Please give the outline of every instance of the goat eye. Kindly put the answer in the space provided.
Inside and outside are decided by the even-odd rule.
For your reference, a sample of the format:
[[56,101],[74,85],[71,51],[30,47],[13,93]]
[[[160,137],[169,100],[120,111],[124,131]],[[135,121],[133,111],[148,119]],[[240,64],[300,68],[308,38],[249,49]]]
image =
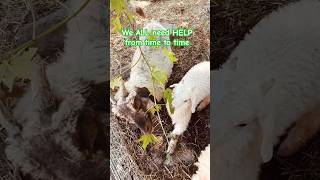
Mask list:
[[238,127],[246,127],[248,125],[245,123],[241,123],[236,126]]

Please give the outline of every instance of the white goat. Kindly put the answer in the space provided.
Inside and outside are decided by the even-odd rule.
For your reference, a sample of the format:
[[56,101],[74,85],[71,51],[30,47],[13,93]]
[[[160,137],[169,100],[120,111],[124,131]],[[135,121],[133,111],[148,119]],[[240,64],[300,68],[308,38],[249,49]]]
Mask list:
[[210,180],[210,143],[201,153],[196,164],[198,167],[197,173],[192,176],[192,180]]
[[[151,76],[150,67],[155,67],[160,70],[164,72],[169,78],[172,71],[173,63],[169,59],[163,52],[164,46],[157,48],[152,47],[148,46],[140,46],[141,49],[144,55],[142,57],[139,47],[137,47],[132,60],[132,67],[129,80],[125,84],[126,89],[130,92],[135,91],[139,88],[146,88],[152,91],[153,87],[153,81]],[[149,32],[155,30],[164,30],[168,29],[158,22],[153,21],[145,25],[144,29]],[[158,84],[154,84],[156,89],[155,90],[155,96],[157,100],[161,100],[165,86]],[[170,40],[168,36],[159,36],[156,40]],[[141,36],[139,38],[142,42],[148,38],[145,36]],[[170,46],[167,46],[168,51],[172,51]],[[146,59],[145,61],[144,56]],[[145,62],[148,61],[148,63]]]
[[127,0],[125,1],[127,6],[128,6],[128,9],[134,12],[143,17],[145,17],[145,14],[142,8],[138,6],[133,2],[129,0]]
[[[51,84],[53,91],[58,97],[65,98],[71,95],[68,88],[73,81],[80,77],[85,81],[92,81],[96,83],[104,83],[108,73],[106,66],[105,48],[107,48],[106,35],[104,29],[107,29],[105,22],[107,18],[98,13],[89,12],[99,9],[95,6],[98,6],[104,2],[100,2],[93,5],[89,6],[90,10],[81,12],[79,18],[74,19],[68,23],[68,32],[65,37],[65,43],[64,52],[59,62],[50,65],[47,70],[49,83]],[[70,1],[70,5],[74,11],[82,5],[79,1]],[[94,58],[95,63],[91,63]]]
[[[217,138],[214,138],[214,145],[212,148],[213,159],[212,163],[213,171],[212,175],[214,180],[220,180],[218,179],[229,180],[256,180],[260,170],[261,158],[260,154],[261,136],[261,129],[257,121],[247,125],[245,130],[238,133],[234,137],[230,135],[230,139],[228,142],[219,144],[215,142]],[[214,126],[214,132],[216,129]],[[215,117],[214,120],[215,123]]]
[[258,178],[260,164],[268,161],[272,158],[274,145],[278,143],[280,137],[288,127],[320,102],[320,73],[320,55],[319,51],[320,45],[320,22],[313,17],[320,17],[320,2],[315,0],[309,0],[291,4],[276,12],[271,14],[257,25],[233,53],[230,58],[220,71],[213,72],[213,83],[214,100],[212,110],[214,117],[214,140],[213,149],[214,157],[213,162],[214,172],[213,179],[236,180],[254,180]]
[[[156,48],[148,46],[142,46],[137,48],[133,56],[130,75],[129,79],[125,82],[124,87],[119,90],[115,96],[116,103],[113,100],[113,106],[112,111],[118,116],[123,117],[127,117],[127,119],[132,119],[132,115],[136,113],[135,117],[143,117],[141,115],[145,113],[140,111],[142,109],[147,109],[146,107],[142,107],[143,103],[138,103],[140,98],[138,92],[142,89],[146,88],[150,91],[156,90],[152,93],[159,102],[162,98],[165,87],[165,84],[154,83],[151,74],[150,68],[155,68],[161,71],[167,75],[167,77],[170,77],[172,71],[173,63],[169,59],[163,52],[163,49],[166,48],[169,52],[173,52],[172,51],[170,46],[165,47],[160,45],[160,48]],[[171,27],[169,25],[165,26],[157,22],[153,21],[145,25],[143,29],[149,32],[156,30],[165,30]],[[137,120],[133,120],[143,131],[145,124],[151,124],[149,123],[141,123],[144,121],[140,118],[139,123],[141,125],[138,125]],[[170,40],[169,36],[159,36],[156,40]],[[148,38],[145,36],[140,36],[139,38],[142,42]],[[128,98],[124,101],[124,97],[128,94],[123,91],[127,91],[129,94]],[[148,98],[149,102],[144,103],[145,104],[152,104],[152,101]],[[132,106],[139,107],[137,108],[132,108]],[[123,103],[119,102],[121,98]],[[137,116],[137,112],[138,113],[142,114]],[[136,103],[134,104],[127,104],[129,103]],[[136,99],[133,101],[130,99]],[[132,113],[125,113],[130,112]]]
[[174,113],[170,114],[172,121],[174,125],[174,129],[171,134],[172,139],[169,143],[167,153],[170,154],[172,153],[177,142],[176,137],[182,134],[186,130],[190,120],[191,116],[196,110],[199,111],[206,107],[210,102],[210,61],[205,61],[196,65],[190,69],[178,84],[174,84],[169,87],[174,87],[173,92],[173,100],[172,105],[174,109]]

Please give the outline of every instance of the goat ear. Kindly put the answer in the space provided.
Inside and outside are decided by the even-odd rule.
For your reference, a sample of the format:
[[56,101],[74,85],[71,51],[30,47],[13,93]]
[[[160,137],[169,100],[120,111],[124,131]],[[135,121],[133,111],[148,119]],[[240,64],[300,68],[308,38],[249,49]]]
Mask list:
[[[269,161],[272,159],[273,153],[273,144],[274,124],[274,119],[272,115],[269,115],[265,117],[260,117],[259,120],[260,126],[262,130],[262,135],[261,154],[262,160],[264,163]],[[260,85],[260,91],[262,96],[266,96],[270,90],[271,90],[275,83],[275,79],[273,78],[271,78]]]
[[145,114],[145,113],[141,108],[136,115],[134,119],[134,121],[137,127],[144,133],[149,133],[152,131],[152,127],[153,128],[151,115],[149,113]]
[[263,163],[267,162],[271,160],[273,155],[273,139],[274,123],[273,118],[259,118],[259,123],[262,130],[262,140],[261,147],[260,151]]
[[263,96],[264,96],[271,90],[275,83],[275,80],[276,79],[272,78],[268,80],[263,83],[260,87],[261,92]]
[[142,107],[143,108],[145,109],[143,110],[147,110],[154,106],[154,102],[149,99],[150,98],[141,97]]
[[139,110],[142,106],[142,100],[137,96],[135,96],[133,102],[133,107],[137,110]]
[[136,7],[136,10],[135,8],[136,13],[140,15],[141,17],[145,18],[146,17],[144,12],[142,8],[140,7]]

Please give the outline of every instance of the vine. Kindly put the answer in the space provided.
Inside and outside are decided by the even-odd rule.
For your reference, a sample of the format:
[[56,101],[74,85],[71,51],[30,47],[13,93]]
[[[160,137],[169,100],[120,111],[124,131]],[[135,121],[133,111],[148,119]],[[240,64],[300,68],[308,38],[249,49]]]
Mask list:
[[65,18],[55,25],[46,31],[39,34],[39,35],[35,36],[30,40],[16,48],[8,53],[9,58],[5,59],[0,62],[0,83],[4,83],[5,87],[6,85],[10,92],[11,90],[16,78],[27,79],[31,79],[31,74],[34,70],[36,65],[32,60],[34,56],[35,56],[37,52],[37,48],[30,48],[34,43],[53,32],[60,28],[66,24],[72,19],[78,15],[88,5],[91,0],[86,0],[80,7],[79,9],[69,16]]

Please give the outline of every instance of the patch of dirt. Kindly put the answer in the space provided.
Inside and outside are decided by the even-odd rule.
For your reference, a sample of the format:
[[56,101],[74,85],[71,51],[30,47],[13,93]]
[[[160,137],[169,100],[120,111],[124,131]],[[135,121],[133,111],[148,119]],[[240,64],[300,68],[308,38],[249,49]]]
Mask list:
[[[140,172],[138,172],[144,175],[144,179],[189,179],[197,169],[194,164],[201,151],[209,144],[210,138],[210,129],[209,106],[206,109],[193,115],[187,131],[179,138],[179,143],[173,156],[174,165],[166,168],[163,164],[165,157],[165,152],[167,144],[160,125],[157,121],[154,121],[155,128],[153,133],[163,142],[155,146],[144,151],[136,141],[140,137],[141,133],[134,125],[130,125],[124,120],[119,119],[112,116],[111,121],[117,122],[120,127],[119,131],[123,132],[123,138],[127,152],[130,154]],[[210,27],[209,10],[210,8],[208,0],[196,0],[191,2],[182,0],[165,0],[156,2],[142,1],[137,1],[137,4],[141,3],[146,16],[144,19],[137,17],[137,25],[141,27],[148,22],[152,20],[176,25],[177,27],[192,28],[195,33],[191,36],[185,38],[192,43],[192,46],[184,47],[179,47],[173,46],[172,48],[178,61],[173,68],[173,72],[169,80],[168,85],[179,82],[188,70],[196,64],[205,60],[209,60],[210,48]],[[124,72],[129,65],[135,49],[134,47],[124,47],[123,42],[123,38],[119,34],[111,33],[110,41],[111,53],[111,77]],[[171,121],[165,109],[160,111],[162,123],[167,134],[171,132],[173,128]],[[111,148],[118,148],[111,144]]]

